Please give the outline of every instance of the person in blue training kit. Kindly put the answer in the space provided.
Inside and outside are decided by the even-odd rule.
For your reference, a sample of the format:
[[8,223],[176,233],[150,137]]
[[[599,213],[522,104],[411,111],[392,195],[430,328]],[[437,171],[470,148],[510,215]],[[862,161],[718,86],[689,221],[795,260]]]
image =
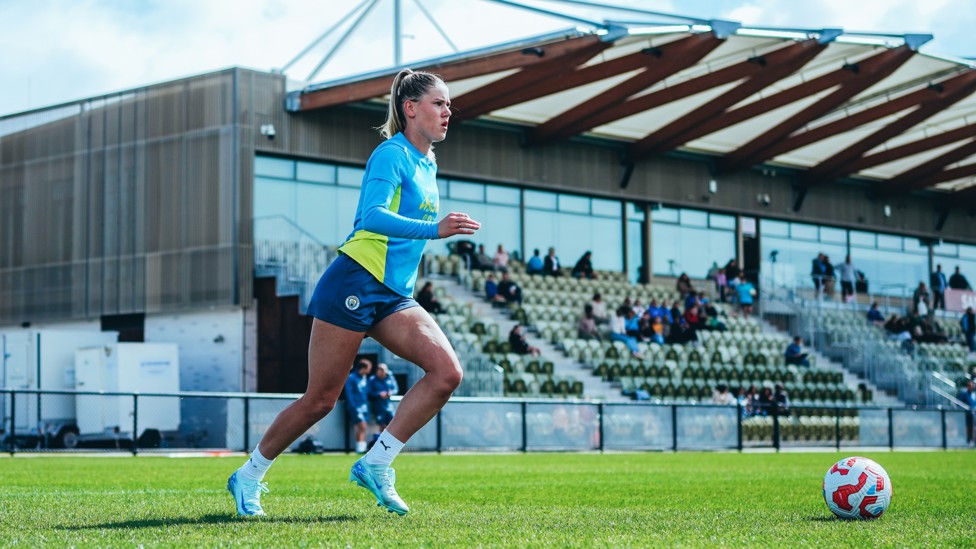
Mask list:
[[397,395],[399,391],[399,387],[395,377],[389,374],[388,366],[381,362],[377,367],[375,374],[369,377],[367,388],[367,394],[370,411],[379,427],[380,432],[384,431],[393,418],[394,412],[391,397]]
[[345,383],[345,399],[348,416],[355,431],[355,452],[364,454],[366,450],[366,434],[368,418],[368,401],[367,397],[368,389],[368,381],[372,363],[364,359],[357,362],[355,367],[348,377]]
[[404,516],[409,510],[394,488],[395,477],[391,463],[409,439],[438,413],[461,382],[463,372],[453,348],[434,320],[412,297],[418,269],[426,240],[474,234],[481,225],[465,213],[452,212],[437,222],[439,201],[432,144],[445,140],[452,109],[448,87],[434,74],[403,69],[392,82],[386,123],[379,130],[386,140],[375,149],[367,162],[353,230],[316,286],[307,311],[313,318],[309,347],[309,379],[306,393],[279,413],[245,464],[229,477],[227,487],[235,499],[238,516],[265,515],[259,497],[269,490],[262,480],[275,458],[334,408],[348,371],[366,335],[373,338],[393,353],[418,365],[426,373],[403,397],[392,420],[373,447],[351,467],[350,480],[367,489],[385,509]]

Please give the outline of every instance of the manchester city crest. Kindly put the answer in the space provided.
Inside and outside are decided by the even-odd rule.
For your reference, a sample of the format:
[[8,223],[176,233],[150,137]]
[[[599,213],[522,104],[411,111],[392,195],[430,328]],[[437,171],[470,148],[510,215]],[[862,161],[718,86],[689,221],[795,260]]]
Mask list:
[[345,300],[345,305],[347,309],[351,310],[355,310],[359,308],[360,304],[360,299],[354,295],[349,295]]

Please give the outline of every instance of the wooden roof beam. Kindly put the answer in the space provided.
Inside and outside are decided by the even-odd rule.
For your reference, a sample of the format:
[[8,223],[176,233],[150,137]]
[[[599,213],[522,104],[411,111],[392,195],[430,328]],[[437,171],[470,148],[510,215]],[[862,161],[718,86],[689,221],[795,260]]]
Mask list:
[[851,65],[845,65],[840,71],[850,76],[837,89],[727,155],[723,160],[723,171],[733,171],[751,166],[768,159],[766,152],[770,147],[811,122],[833,110],[866,89],[887,77],[911,58],[916,53],[906,46],[890,49],[861,62]]
[[804,173],[800,179],[800,183],[809,187],[821,183],[835,180],[851,173],[849,166],[860,158],[868,151],[949,107],[972,93],[976,87],[976,71],[968,71],[962,77],[927,87],[933,92],[928,99],[914,110],[859,141],[849,146]]
[[976,123],[974,123],[898,146],[864,157],[851,163],[848,167],[852,173],[857,173],[866,169],[904,158],[953,143],[964,139],[976,137]]
[[[571,136],[600,125],[598,115],[621,103],[631,96],[652,86],[668,76],[692,66],[724,42],[710,34],[695,35],[693,40],[676,42],[662,46],[659,50],[662,54],[660,59],[649,66],[643,71],[596,96],[574,106],[531,130],[526,138],[530,144],[540,144]],[[591,116],[594,122],[590,125]],[[734,80],[743,77],[739,75]]]
[[[523,84],[508,80],[516,75],[492,83],[455,98],[454,104],[461,106],[456,116],[468,119],[508,106],[522,103],[653,65],[663,58],[675,55],[685,55],[688,48],[693,48],[701,42],[712,42],[715,48],[723,42],[712,33],[702,33],[693,35],[670,42],[659,47],[647,48],[631,54],[583,67],[584,60],[573,65],[563,65],[561,70],[547,77],[534,79],[531,83]],[[532,71],[523,68],[523,72],[537,73],[534,67]]]
[[566,53],[561,56],[547,59],[545,62],[525,67],[515,73],[452,99],[457,111],[454,117],[459,120],[471,119],[504,107],[524,102],[524,91],[531,88],[540,82],[561,81],[563,76],[576,70],[579,66],[612,46],[610,42],[597,42],[589,45],[577,51]]
[[[529,66],[545,62],[547,58],[560,57],[568,53],[580,50],[601,41],[597,36],[589,35],[516,50],[496,53],[482,57],[437,63],[415,68],[438,74],[447,82]],[[298,111],[305,111],[371,99],[388,95],[393,74],[387,74],[358,82],[319,89],[300,94]]]
[[939,182],[952,179],[939,179],[940,175],[944,177],[945,173],[944,168],[976,154],[976,138],[939,156],[910,169],[887,181],[876,184],[877,194],[880,198],[908,192],[925,188]]
[[717,116],[732,106],[751,96],[770,85],[792,74],[804,66],[825,49],[827,45],[818,40],[808,40],[774,52],[765,57],[766,63],[761,65],[762,69],[725,93],[681,116],[657,131],[633,144],[629,151],[633,158],[660,152],[673,148],[678,144],[686,141],[683,137],[689,128],[693,128]]

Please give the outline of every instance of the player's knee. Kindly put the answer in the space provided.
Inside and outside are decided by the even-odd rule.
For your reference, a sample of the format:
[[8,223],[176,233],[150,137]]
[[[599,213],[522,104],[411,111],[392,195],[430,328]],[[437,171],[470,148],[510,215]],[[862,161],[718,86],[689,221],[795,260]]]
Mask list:
[[323,418],[332,411],[336,403],[327,398],[323,397],[311,396],[306,394],[306,395],[302,397],[308,414],[319,419]]
[[453,393],[460,385],[463,379],[463,373],[459,364],[453,363],[446,367],[440,369],[438,377],[441,385],[445,393]]

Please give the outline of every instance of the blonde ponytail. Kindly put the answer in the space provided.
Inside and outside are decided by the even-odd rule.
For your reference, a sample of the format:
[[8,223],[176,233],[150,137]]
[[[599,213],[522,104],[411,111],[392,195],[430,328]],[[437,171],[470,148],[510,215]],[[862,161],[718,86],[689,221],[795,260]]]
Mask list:
[[410,69],[402,69],[395,77],[391,86],[389,106],[385,123],[376,129],[387,139],[403,131],[406,127],[406,118],[403,111],[404,102],[408,100],[417,102],[430,88],[443,81],[437,76],[427,72],[419,71],[415,72]]

